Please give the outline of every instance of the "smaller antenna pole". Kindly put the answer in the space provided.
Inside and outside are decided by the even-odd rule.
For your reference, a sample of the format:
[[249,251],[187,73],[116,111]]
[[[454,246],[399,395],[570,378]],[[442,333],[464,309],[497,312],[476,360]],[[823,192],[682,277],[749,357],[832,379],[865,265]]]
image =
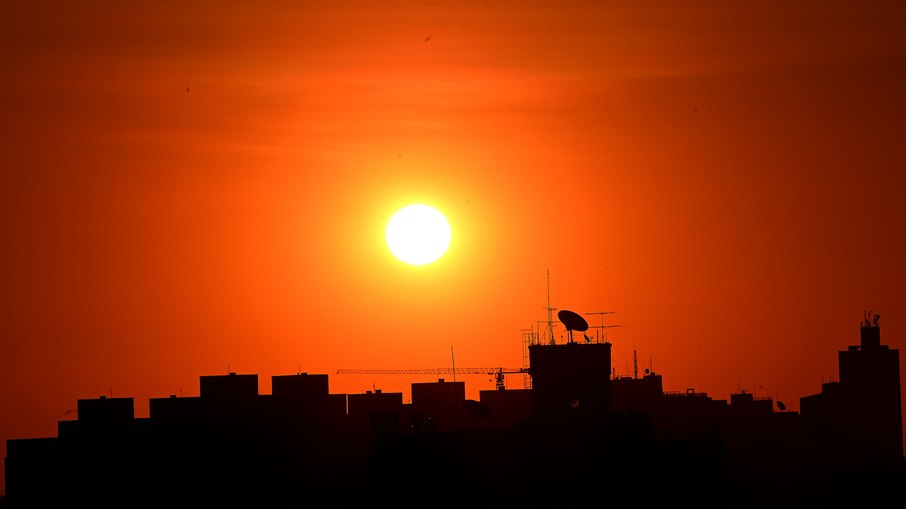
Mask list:
[[633,376],[636,380],[638,377],[638,362],[637,353],[635,347],[633,347]]
[[556,343],[552,329],[553,327],[552,312],[553,308],[551,308],[550,303],[550,278],[549,269],[547,269],[547,306],[548,316],[547,325],[547,331],[550,335],[550,345],[556,344]]
[[451,344],[451,358],[453,375],[453,379],[454,383],[456,381],[455,360],[453,349],[453,347]]

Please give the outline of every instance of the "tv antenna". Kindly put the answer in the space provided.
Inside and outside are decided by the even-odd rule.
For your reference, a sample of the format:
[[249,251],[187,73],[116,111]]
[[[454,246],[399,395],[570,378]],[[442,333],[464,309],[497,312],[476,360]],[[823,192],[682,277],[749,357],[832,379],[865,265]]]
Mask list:
[[557,308],[552,308],[550,304],[550,272],[547,268],[547,305],[546,309],[548,314],[547,325],[547,329],[545,333],[550,338],[549,342],[551,345],[555,344],[555,338],[553,332],[553,323],[552,312]]
[[[607,342],[607,338],[606,329],[616,327],[620,327],[623,325],[604,325],[604,315],[609,314],[619,313],[619,311],[604,311],[600,312],[593,312],[585,313],[585,315],[601,315],[601,325],[597,326],[590,326],[591,328],[600,329],[596,331],[596,342],[600,342],[600,336],[602,329],[604,332],[604,342]],[[586,341],[591,340],[586,334]]]

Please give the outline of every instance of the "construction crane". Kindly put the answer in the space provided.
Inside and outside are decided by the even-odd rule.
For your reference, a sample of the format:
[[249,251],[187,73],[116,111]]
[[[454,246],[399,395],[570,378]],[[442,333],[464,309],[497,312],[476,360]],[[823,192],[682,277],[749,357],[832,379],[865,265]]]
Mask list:
[[432,374],[436,375],[477,374],[485,374],[494,376],[495,380],[496,390],[505,390],[504,375],[509,374],[525,374],[529,373],[529,369],[519,368],[504,368],[500,367],[490,368],[461,368],[435,368],[413,369],[338,369],[336,374],[386,374],[390,375],[405,374]]

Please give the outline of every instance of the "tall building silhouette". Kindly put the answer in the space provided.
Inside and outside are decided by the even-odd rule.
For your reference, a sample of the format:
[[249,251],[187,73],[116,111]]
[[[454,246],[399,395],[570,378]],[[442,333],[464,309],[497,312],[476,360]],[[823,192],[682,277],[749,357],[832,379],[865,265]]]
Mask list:
[[610,393],[611,343],[600,343],[582,344],[575,342],[569,342],[564,344],[537,344],[529,346],[530,370],[532,378],[533,414],[538,417],[556,418],[575,413],[598,419],[604,418],[611,410]]
[[839,381],[823,383],[821,393],[800,398],[800,412],[816,432],[814,436],[816,449],[823,462],[841,465],[869,465],[900,462],[903,458],[903,439],[899,358],[899,351],[881,343],[880,335],[879,316],[868,312],[860,326],[860,343],[838,353]]

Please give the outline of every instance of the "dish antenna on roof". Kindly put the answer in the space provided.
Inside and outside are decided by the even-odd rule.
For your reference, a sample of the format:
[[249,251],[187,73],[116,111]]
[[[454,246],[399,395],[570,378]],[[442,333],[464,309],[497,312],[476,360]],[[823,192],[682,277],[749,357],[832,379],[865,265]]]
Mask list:
[[574,331],[584,332],[588,330],[588,323],[581,315],[569,310],[564,309],[559,311],[558,312],[558,317],[566,328],[569,334],[568,342],[573,344],[573,337],[572,332]]

